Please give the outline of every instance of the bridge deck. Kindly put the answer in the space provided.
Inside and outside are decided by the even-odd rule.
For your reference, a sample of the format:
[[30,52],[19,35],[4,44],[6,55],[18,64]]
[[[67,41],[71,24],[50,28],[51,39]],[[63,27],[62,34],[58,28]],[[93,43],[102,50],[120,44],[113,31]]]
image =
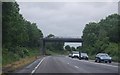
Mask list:
[[43,41],[48,42],[82,42],[84,41],[80,38],[43,38]]

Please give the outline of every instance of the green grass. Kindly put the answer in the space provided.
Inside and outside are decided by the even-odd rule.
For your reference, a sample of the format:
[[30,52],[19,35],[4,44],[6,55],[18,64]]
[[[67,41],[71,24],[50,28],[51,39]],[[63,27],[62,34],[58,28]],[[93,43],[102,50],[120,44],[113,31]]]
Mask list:
[[[30,57],[39,56],[40,54],[40,49],[38,48],[21,48],[19,47],[15,50],[18,50],[17,53],[10,52],[8,49],[4,50],[3,55],[2,59],[3,57],[2,62],[2,64],[3,66],[8,64],[12,64],[13,62],[18,61],[25,58],[26,57]],[[51,50],[46,50],[47,55],[68,55],[68,52],[67,51],[59,50],[49,51]],[[21,52],[21,50],[26,52],[25,53]],[[19,53],[19,51],[20,51],[20,52]]]
[[[40,50],[36,48],[30,49],[31,48],[27,48],[28,52],[27,54],[23,54],[23,55],[21,54],[17,54],[12,52],[6,52],[5,54],[5,52],[1,55],[3,55],[2,58],[2,64],[3,66],[9,64],[13,63],[13,62],[21,60],[19,59],[24,59],[26,57],[31,57],[40,55]],[[22,55],[22,58],[21,56]]]
[[56,50],[50,51],[51,50],[46,50],[46,54],[49,55],[68,55],[68,52],[66,51],[61,50],[60,52],[60,50]]
[[95,60],[95,55],[89,55],[89,59],[91,60]]
[[118,62],[119,61],[120,63],[120,61],[119,57],[115,56],[113,56],[112,59],[114,62]]

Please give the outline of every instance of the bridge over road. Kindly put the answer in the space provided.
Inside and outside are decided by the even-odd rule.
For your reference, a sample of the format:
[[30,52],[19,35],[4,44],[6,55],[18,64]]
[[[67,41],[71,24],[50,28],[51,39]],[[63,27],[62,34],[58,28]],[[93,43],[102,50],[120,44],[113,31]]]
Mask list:
[[42,51],[44,55],[46,53],[45,48],[45,43],[48,42],[70,42],[79,43],[77,42],[82,43],[83,41],[83,39],[79,38],[42,38]]

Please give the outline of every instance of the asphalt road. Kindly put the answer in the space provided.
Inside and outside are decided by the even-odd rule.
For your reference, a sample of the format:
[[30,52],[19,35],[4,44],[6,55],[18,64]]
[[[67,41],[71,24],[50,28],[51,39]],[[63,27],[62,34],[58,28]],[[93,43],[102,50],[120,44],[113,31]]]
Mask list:
[[46,57],[36,60],[36,61],[22,69],[23,70],[16,71],[16,73],[118,73],[118,65],[114,63],[109,64],[108,62],[107,64],[101,63],[97,63],[92,61],[80,60],[68,57],[69,56],[46,56]]

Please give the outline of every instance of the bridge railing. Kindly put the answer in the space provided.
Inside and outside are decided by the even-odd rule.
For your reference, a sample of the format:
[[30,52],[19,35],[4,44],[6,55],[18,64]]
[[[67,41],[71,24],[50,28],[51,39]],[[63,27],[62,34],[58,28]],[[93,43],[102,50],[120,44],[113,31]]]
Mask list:
[[[82,38],[79,36],[54,36],[52,37],[48,37],[51,38]],[[49,38],[46,36],[42,37],[45,38]]]

